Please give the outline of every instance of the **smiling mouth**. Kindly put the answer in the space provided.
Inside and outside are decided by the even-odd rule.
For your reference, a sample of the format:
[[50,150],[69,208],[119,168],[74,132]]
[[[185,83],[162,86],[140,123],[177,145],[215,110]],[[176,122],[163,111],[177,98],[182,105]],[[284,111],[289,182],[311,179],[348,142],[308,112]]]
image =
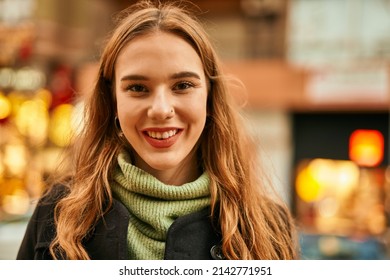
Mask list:
[[165,132],[151,131],[146,131],[146,134],[150,137],[157,140],[164,140],[174,136],[178,133],[178,129],[171,129],[173,130],[163,131]]

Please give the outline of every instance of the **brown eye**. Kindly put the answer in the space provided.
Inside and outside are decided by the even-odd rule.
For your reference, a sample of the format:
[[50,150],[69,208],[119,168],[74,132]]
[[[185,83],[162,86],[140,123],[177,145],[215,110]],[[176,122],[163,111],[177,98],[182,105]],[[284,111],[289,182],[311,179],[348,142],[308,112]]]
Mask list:
[[186,90],[195,86],[192,83],[188,82],[180,82],[176,84],[173,89],[177,91],[181,91]]
[[145,86],[138,84],[133,84],[135,85],[130,85],[127,87],[126,88],[127,91],[138,92],[147,92],[147,88]]

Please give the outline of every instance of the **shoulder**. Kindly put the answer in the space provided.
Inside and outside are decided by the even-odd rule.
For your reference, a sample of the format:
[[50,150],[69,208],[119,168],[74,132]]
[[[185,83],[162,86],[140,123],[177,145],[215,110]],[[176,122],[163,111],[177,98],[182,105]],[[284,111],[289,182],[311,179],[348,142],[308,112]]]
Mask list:
[[22,242],[17,255],[17,259],[51,259],[48,248],[55,235],[54,209],[59,200],[67,194],[67,187],[60,185],[56,185],[46,190],[37,203],[28,223]]
[[62,184],[58,184],[52,186],[45,190],[45,191],[38,202],[37,206],[40,206],[50,204],[55,204],[69,193],[69,189],[66,185]]
[[37,203],[35,210],[31,218],[31,222],[35,222],[40,224],[44,224],[47,226],[54,226],[54,210],[58,202],[68,193],[68,188],[64,185],[56,185],[47,189],[43,194]]
[[54,210],[57,204],[61,199],[67,195],[68,191],[67,187],[63,185],[56,185],[49,188],[45,191],[36,204],[34,212],[31,218],[32,222],[40,222],[48,220],[54,220]]

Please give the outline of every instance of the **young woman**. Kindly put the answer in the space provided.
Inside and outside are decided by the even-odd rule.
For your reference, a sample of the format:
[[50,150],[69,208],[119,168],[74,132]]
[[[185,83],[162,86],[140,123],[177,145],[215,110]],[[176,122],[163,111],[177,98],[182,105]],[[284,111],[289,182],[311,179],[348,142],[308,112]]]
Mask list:
[[86,102],[86,108],[84,129],[73,148],[71,179],[55,186],[41,199],[30,221],[17,258],[28,259],[293,259],[297,257],[294,226],[287,208],[267,193],[264,178],[258,179],[259,167],[254,158],[249,142],[230,96],[215,52],[200,23],[185,10],[173,4],[154,4],[148,1],[143,1],[125,10],[102,54],[96,87]]

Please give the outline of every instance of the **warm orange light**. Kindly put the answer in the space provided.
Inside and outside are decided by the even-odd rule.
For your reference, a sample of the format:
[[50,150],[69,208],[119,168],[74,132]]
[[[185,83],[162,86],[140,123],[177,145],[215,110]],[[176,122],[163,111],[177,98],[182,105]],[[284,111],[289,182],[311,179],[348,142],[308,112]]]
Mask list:
[[350,159],[356,163],[361,166],[373,167],[378,165],[382,162],[384,154],[384,138],[381,132],[377,130],[364,130],[360,129],[355,131],[350,135],[349,144],[349,155]]
[[10,115],[11,111],[11,104],[8,98],[0,92],[0,119],[4,119],[8,117]]

